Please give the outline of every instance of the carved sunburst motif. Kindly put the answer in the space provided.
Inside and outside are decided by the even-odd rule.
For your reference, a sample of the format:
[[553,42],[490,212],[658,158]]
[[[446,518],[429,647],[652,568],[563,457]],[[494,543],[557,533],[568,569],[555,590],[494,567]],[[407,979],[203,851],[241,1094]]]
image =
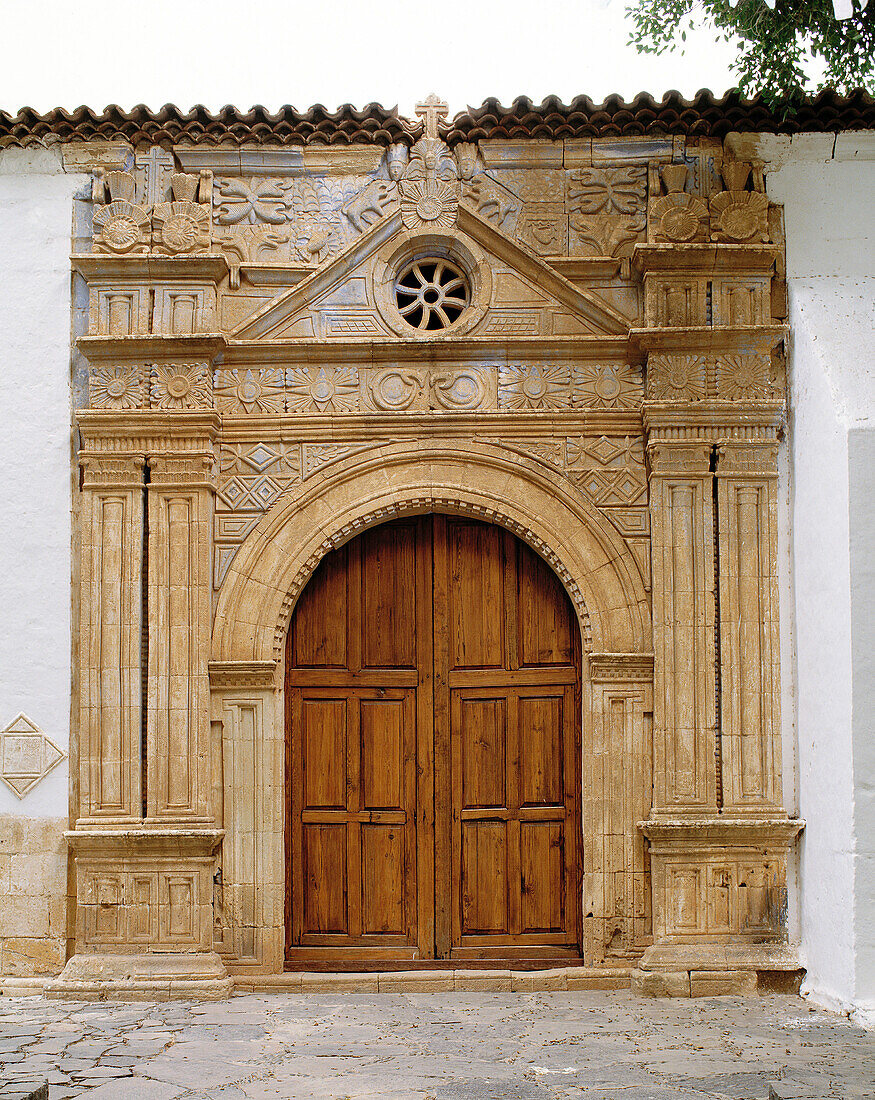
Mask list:
[[191,201],[177,201],[177,202],[157,204],[153,212],[153,223],[157,239],[156,243],[169,253],[174,254],[201,251],[208,248],[210,243],[210,213],[208,207]]
[[145,397],[145,388],[141,370],[138,366],[95,367],[90,371],[89,387],[90,407],[123,410],[143,407]]
[[738,354],[720,356],[717,361],[717,383],[719,396],[730,400],[751,399],[766,399],[773,396],[773,390],[769,357],[765,355]]
[[658,399],[675,400],[699,400],[705,397],[705,360],[703,356],[662,354],[651,356],[648,362],[648,396]]
[[122,200],[118,200],[98,208],[93,216],[94,245],[96,250],[116,253],[147,252],[151,233],[151,222],[148,212],[141,206]]
[[359,378],[356,368],[327,369],[322,367],[316,371],[306,368],[289,368],[287,375],[288,399],[288,409],[292,412],[303,412],[316,410],[321,413],[354,411],[359,405]]
[[640,374],[628,365],[622,364],[605,364],[581,363],[574,367],[573,384],[573,403],[580,407],[605,408],[635,408],[640,405],[643,395],[643,388]]
[[168,410],[210,407],[212,403],[212,382],[211,373],[205,364],[164,364],[153,366],[150,391],[150,406]]
[[455,223],[459,198],[459,185],[438,179],[427,179],[405,180],[400,183],[402,221],[406,229],[415,230],[426,226],[430,228],[450,228]]
[[216,404],[221,412],[231,415],[258,413],[275,413],[283,411],[285,403],[284,372],[278,368],[255,369],[226,369],[216,372],[215,385]]
[[498,388],[498,402],[500,407],[514,409],[565,408],[571,405],[570,382],[570,372],[567,366],[558,366],[543,364],[501,367],[499,371]]

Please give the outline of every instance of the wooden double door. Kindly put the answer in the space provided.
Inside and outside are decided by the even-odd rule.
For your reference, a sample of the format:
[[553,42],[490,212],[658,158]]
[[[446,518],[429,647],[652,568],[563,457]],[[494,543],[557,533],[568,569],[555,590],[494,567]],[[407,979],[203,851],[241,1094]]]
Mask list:
[[391,522],[367,531],[325,558],[299,600],[288,635],[286,674],[287,738],[287,967],[364,969],[449,959],[520,965],[579,957],[580,799],[579,633],[572,606],[554,573],[529,547],[500,527],[462,518],[429,515]]

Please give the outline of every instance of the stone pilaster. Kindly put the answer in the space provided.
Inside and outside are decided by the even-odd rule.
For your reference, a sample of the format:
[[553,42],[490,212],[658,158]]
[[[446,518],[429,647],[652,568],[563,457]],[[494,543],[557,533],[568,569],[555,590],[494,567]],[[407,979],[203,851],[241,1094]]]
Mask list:
[[652,787],[651,726],[653,660],[651,654],[625,653],[590,653],[588,689],[590,708],[589,734],[583,748],[584,812],[590,833],[600,839],[589,846],[583,872],[584,955],[590,965],[623,966],[640,957],[651,936],[650,884],[643,839],[635,825],[649,810]]
[[87,455],[83,455],[83,478],[80,504],[81,554],[80,593],[80,647],[82,671],[79,696],[79,821],[123,825],[142,817],[140,749],[141,725],[141,639],[144,455]]
[[777,445],[771,441],[742,443],[723,443],[717,447],[717,477],[721,662],[721,722],[723,806],[726,814],[761,815],[768,810],[782,813],[777,568]]
[[213,451],[175,455],[165,454],[150,457],[148,567],[149,636],[147,734],[147,817],[154,822],[212,822],[208,660],[210,629],[210,554]]
[[650,445],[650,505],[652,540],[654,663],[654,788],[653,817],[716,812],[714,603],[712,487],[709,443],[695,440],[679,442],[660,442]]

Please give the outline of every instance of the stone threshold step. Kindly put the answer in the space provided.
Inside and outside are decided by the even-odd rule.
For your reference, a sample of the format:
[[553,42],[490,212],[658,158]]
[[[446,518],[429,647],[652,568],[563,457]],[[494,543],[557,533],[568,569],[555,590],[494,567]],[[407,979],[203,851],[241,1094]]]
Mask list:
[[354,973],[346,972],[290,972],[279,975],[232,975],[235,993],[257,992],[350,993],[477,992],[519,992],[630,989],[629,970],[599,970],[583,967],[564,967],[540,971],[482,970],[421,970]]

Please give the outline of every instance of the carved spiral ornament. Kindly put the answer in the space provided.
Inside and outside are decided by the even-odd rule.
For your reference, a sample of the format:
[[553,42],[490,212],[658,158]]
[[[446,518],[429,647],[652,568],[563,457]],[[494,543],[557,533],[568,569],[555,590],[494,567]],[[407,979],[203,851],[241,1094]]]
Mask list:
[[412,327],[419,330],[439,330],[449,328],[461,317],[470,302],[470,287],[467,279],[460,269],[448,260],[441,258],[416,259],[406,266],[395,280],[394,291],[397,308],[403,319]]

